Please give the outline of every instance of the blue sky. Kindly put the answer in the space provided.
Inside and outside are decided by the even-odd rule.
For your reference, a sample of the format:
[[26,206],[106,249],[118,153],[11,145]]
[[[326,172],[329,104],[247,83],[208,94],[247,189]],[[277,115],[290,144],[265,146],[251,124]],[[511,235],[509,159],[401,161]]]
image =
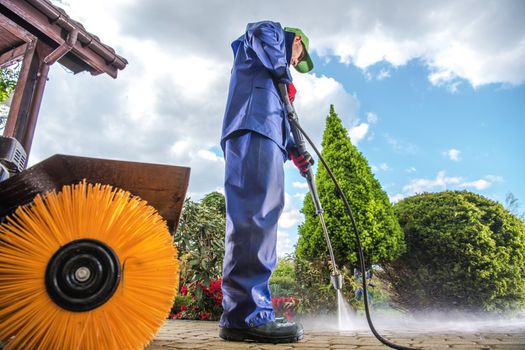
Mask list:
[[[373,135],[358,143],[358,147],[371,164],[379,168],[374,172],[387,191],[392,196],[403,192],[402,187],[412,179],[421,178],[434,179],[440,170],[445,172],[448,177],[462,176],[466,183],[483,179],[493,183],[487,188],[479,187],[480,193],[504,202],[506,192],[513,192],[517,198],[525,198],[525,186],[521,181],[525,166],[521,153],[525,150],[525,140],[523,133],[525,126],[525,88],[523,84],[514,87],[503,84],[489,84],[474,89],[467,81],[459,79],[454,91],[448,86],[433,86],[428,79],[429,70],[422,61],[415,59],[404,66],[396,68],[382,62],[371,67],[370,71],[388,71],[390,76],[381,80],[366,77],[366,73],[354,66],[346,66],[336,62],[317,65],[317,71],[328,76],[338,76],[344,87],[359,99],[359,116],[365,120],[367,112],[375,113],[378,119],[371,129]],[[457,158],[452,158],[446,153],[452,149],[459,151]],[[500,177],[499,181],[491,181],[487,176]],[[388,168],[381,170],[379,164],[386,164]]]
[[[521,180],[525,165],[521,153],[525,148],[523,135],[525,102],[525,2],[518,0],[444,0],[432,3],[412,0],[386,1],[331,0],[320,6],[317,0],[303,0],[299,8],[294,2],[241,0],[207,2],[118,0],[53,0],[56,4],[130,62],[115,81],[107,76],[73,75],[57,64],[51,68],[29,162],[33,164],[56,153],[186,166],[192,167],[188,196],[195,200],[212,191],[223,191],[224,160],[218,147],[232,61],[230,43],[244,32],[247,23],[270,19],[287,26],[302,28],[309,37],[316,68],[309,74],[293,74],[298,93],[295,105],[303,126],[319,145],[330,104],[334,105],[354,143],[366,158],[393,202],[418,192],[467,189],[504,203],[506,193],[512,192],[521,204],[521,212],[525,211],[525,187]],[[288,161],[286,165],[286,201],[278,232],[278,255],[292,252],[297,239],[297,227],[303,219],[299,211],[307,189],[303,180]]]
[[[315,57],[317,74],[337,78],[346,90],[356,97],[359,103],[357,115],[360,120],[366,121],[369,114],[373,113],[375,117],[363,139],[356,146],[367,159],[376,177],[393,202],[415,193],[466,189],[498,201],[504,204],[507,193],[512,192],[521,205],[520,213],[525,211],[525,185],[522,180],[525,166],[522,153],[525,149],[525,114],[525,84],[514,86],[501,83],[488,84],[474,88],[466,79],[457,78],[452,83],[436,86],[429,81],[429,67],[421,59],[414,59],[399,68],[385,62],[380,62],[364,70],[353,65]],[[296,169],[289,169],[287,186],[293,197],[297,192],[292,183],[302,180],[293,173]]]

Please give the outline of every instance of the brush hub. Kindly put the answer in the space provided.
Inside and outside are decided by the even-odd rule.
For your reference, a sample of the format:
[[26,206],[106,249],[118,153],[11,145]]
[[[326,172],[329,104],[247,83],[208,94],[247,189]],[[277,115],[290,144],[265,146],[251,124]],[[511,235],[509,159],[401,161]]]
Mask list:
[[103,242],[93,239],[81,239],[72,241],[58,249],[52,257],[47,265],[45,277],[46,290],[51,299],[59,306],[67,310],[80,312],[90,310],[98,307],[106,302],[111,298],[118,286],[121,274],[121,268],[118,257],[112,249]]
[[91,275],[91,271],[89,267],[82,266],[75,271],[75,276],[74,274],[75,279],[79,282],[83,282],[87,281],[90,277]]

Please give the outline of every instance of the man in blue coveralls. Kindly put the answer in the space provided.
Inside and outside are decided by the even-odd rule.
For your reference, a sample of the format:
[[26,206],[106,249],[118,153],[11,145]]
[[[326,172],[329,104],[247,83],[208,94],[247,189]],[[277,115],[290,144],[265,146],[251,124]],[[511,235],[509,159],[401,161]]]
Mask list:
[[278,220],[284,205],[284,172],[283,165],[289,155],[302,172],[310,158],[309,154],[297,154],[283,104],[279,95],[278,84],[283,83],[293,88],[289,66],[293,65],[298,72],[306,73],[314,67],[308,52],[308,39],[299,28],[282,28],[279,23],[269,21],[247,24],[246,33],[232,43],[234,59],[222,132],[221,145],[225,155],[226,235],[226,239],[222,286],[224,311],[220,321],[220,337],[227,340],[277,343],[297,341],[303,337],[303,329],[300,324],[275,318],[269,287],[269,280],[276,263],[276,247]]

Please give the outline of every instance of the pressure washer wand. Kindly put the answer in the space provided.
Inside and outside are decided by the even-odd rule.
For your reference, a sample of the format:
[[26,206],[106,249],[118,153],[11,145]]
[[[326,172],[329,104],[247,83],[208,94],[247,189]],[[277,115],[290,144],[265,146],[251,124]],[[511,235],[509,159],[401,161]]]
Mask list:
[[[279,91],[286,108],[287,116],[290,122],[291,130],[300,152],[304,155],[305,147],[304,136],[317,154],[321,163],[325,166],[326,170],[333,181],[337,191],[343,202],[347,213],[351,220],[356,238],[356,242],[362,274],[362,282],[366,319],[373,334],[379,341],[385,345],[398,350],[415,350],[417,349],[396,344],[384,338],[378,333],[373,324],[370,313],[367,289],[365,259],[364,254],[356,223],[349,204],[344,193],[335,177],[319,151],[311,139],[300,126],[297,115],[294,108],[289,99],[286,85],[279,83]],[[342,289],[342,275],[337,269],[330,241],[324,220],[322,215],[323,211],[318,197],[313,174],[310,165],[308,165],[308,171],[304,176],[307,180],[317,213],[319,215],[331,257],[333,268],[333,273],[331,277],[332,284],[336,290]]]
[[[331,281],[333,286],[336,290],[341,290],[343,282],[342,276],[337,267],[329,235],[327,229],[323,214],[324,211],[320,202],[311,165],[307,163],[307,171],[300,174],[306,179],[314,205],[316,213],[319,217],[327,244],[332,265]],[[286,109],[287,117],[290,122],[291,131],[293,135],[295,143],[295,146],[300,154],[304,154],[306,151],[306,145],[302,133],[297,129],[296,124],[298,124],[298,117],[294,107],[289,98],[286,84],[278,84],[281,97]]]

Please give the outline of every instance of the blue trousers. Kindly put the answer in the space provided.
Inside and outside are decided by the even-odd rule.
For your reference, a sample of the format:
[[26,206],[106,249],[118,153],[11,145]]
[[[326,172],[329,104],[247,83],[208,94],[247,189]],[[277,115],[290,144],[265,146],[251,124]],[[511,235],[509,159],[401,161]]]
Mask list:
[[225,172],[226,222],[225,251],[222,286],[224,311],[220,321],[220,327],[233,328],[245,328],[259,326],[275,319],[269,287],[269,280],[276,264],[276,246],[278,221],[284,206],[284,173],[283,164],[285,160],[284,153],[278,145],[270,139],[257,133],[248,131],[237,135],[227,140],[224,148],[226,168]]

